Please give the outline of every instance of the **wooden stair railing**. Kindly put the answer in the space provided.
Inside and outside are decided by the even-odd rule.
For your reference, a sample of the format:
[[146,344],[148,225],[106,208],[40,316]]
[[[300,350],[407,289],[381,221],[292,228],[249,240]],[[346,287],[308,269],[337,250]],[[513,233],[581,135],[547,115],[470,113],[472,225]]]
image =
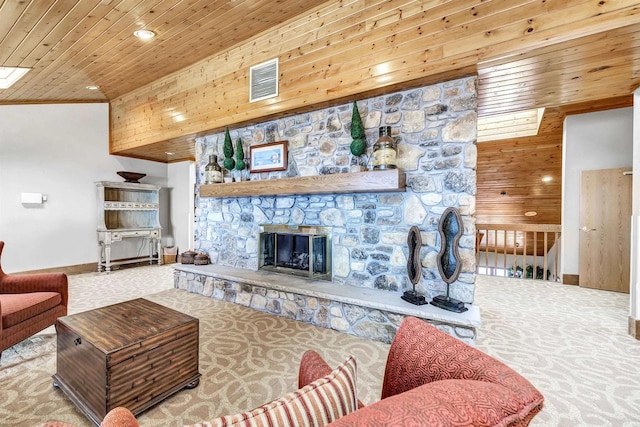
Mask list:
[[[486,224],[478,223],[476,227],[476,272],[480,274],[495,275],[510,277],[518,277],[556,281],[559,280],[559,249],[561,226],[553,224]],[[542,269],[542,277],[538,277],[540,268]],[[532,267],[530,276],[528,267]],[[549,252],[555,248],[552,254]],[[520,274],[518,267],[522,269]]]

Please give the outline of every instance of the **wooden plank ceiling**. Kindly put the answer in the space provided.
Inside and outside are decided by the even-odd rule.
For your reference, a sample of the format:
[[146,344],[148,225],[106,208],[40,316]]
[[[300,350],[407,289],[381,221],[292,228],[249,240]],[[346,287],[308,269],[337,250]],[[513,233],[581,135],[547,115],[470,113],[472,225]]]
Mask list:
[[[27,67],[32,70],[10,89],[0,90],[0,103],[85,102],[108,102],[178,70],[243,43],[271,28],[317,9],[322,3],[300,0],[81,0],[0,0],[0,65]],[[547,107],[538,136],[479,143],[477,221],[485,223],[523,222],[560,223],[562,122],[566,114],[631,105],[631,93],[640,83],[640,19],[636,15],[640,2],[625,1],[618,4],[600,1],[571,0],[572,10],[584,12],[583,22],[572,20],[573,35],[557,43],[518,53],[514,40],[506,57],[500,47],[506,45],[499,35],[524,24],[510,21],[505,11],[502,27],[489,30],[477,49],[478,103],[480,117],[532,108]],[[193,134],[117,153],[168,162],[167,152],[173,152],[172,161],[194,157]],[[471,15],[464,13],[466,28],[483,25],[481,7],[484,11],[523,7],[537,7],[533,1],[487,0]],[[578,24],[593,25],[594,11],[609,9],[617,11],[609,21],[628,23],[593,34]],[[132,37],[133,30],[150,28],[159,33],[151,44]],[[445,46],[451,55],[468,48],[466,44],[454,39]],[[526,24],[526,31],[546,31],[548,22],[532,20]],[[432,25],[444,30],[456,27],[446,16]],[[444,2],[415,2],[424,11]],[[469,70],[456,71],[457,64],[452,60],[450,77]],[[522,216],[526,211],[537,211],[535,218]],[[560,5],[549,2],[545,7],[559,9]],[[542,183],[542,176],[552,176],[551,182]],[[90,85],[98,85],[100,90],[87,90]],[[356,21],[352,28],[362,30]],[[451,30],[452,37],[459,33]]]
[[[316,2],[305,0],[109,0],[85,0],[79,1],[57,0],[0,0],[0,66],[32,68],[30,72],[11,88],[0,91],[0,102],[108,101],[223,50],[317,6]],[[158,35],[152,42],[139,40],[133,36],[134,30],[152,28]],[[91,85],[98,85],[100,90],[92,91],[85,88]]]
[[[484,62],[478,65],[478,104],[480,117],[536,108],[547,107],[537,135],[533,136],[478,143],[477,196],[477,222],[498,224],[515,223],[560,224],[562,193],[562,126],[566,115],[632,106],[632,93],[640,84],[640,23],[585,37],[583,37],[513,56]],[[524,216],[525,212],[536,212],[536,216]],[[551,181],[542,181],[547,176]]]

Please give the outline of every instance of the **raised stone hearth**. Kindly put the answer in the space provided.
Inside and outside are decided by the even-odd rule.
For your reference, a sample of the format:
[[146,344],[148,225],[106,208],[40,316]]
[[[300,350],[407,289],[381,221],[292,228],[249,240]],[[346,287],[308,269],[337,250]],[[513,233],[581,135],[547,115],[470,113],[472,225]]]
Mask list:
[[390,343],[402,319],[407,316],[415,316],[470,344],[475,344],[476,330],[480,325],[479,308],[470,304],[466,313],[452,313],[430,305],[417,306],[403,301],[399,295],[392,295],[388,291],[339,285],[330,282],[303,278],[262,271],[254,271],[216,265],[175,265],[174,287],[213,298],[246,306],[253,309],[370,339]]

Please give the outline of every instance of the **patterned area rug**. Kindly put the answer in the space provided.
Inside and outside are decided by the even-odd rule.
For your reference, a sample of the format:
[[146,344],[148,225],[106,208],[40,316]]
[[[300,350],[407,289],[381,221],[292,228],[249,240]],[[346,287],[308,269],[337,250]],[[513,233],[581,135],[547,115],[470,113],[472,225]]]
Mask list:
[[[482,310],[482,322],[477,347],[509,365],[530,380],[545,395],[545,408],[533,420],[531,426],[640,426],[640,342],[627,335],[628,295],[534,281],[477,276],[476,299]],[[142,296],[200,318],[200,370],[203,376],[197,389],[182,391],[137,417],[143,426],[182,425],[252,408],[295,389],[299,359],[306,349],[316,349],[334,367],[352,353],[358,360],[358,395],[366,404],[378,401],[388,345],[362,339],[255,311],[250,309],[173,289],[171,266],[151,266],[126,269],[109,273],[70,276],[70,312],[74,313]],[[55,372],[55,336],[52,328],[4,352],[0,364],[0,426],[35,426],[47,420],[69,421],[79,427],[92,425],[61,392],[52,387],[51,375]]]
[[18,344],[3,351],[0,361],[0,381],[6,376],[10,376],[14,370],[18,370],[17,365],[23,364],[29,362],[35,362],[44,357],[48,357],[51,353],[55,353],[56,349],[56,337],[55,333],[46,333],[42,332],[23,341]]
[[[358,363],[358,397],[366,403],[379,400],[382,377],[389,345],[362,339],[356,337],[263,313],[241,306],[211,299],[172,288],[173,280],[171,268],[154,266],[124,270],[110,273],[70,276],[70,311],[74,313],[96,307],[96,301],[105,301],[105,305],[143,296],[148,299],[200,318],[200,371],[202,375],[199,387],[191,390],[184,390],[137,416],[142,426],[159,426],[191,424],[221,415],[239,412],[258,406],[297,388],[297,371],[300,358],[306,349],[315,349],[333,366],[337,366],[350,354],[355,356]],[[45,421],[56,420],[83,426],[92,425],[58,389],[53,388],[51,376],[55,371],[55,339],[51,334],[47,344],[37,341],[30,346],[38,347],[30,359],[21,349],[14,352],[25,354],[19,364],[14,356],[12,366],[5,366],[5,353],[0,364],[0,426],[35,426]],[[145,277],[156,285],[145,282]]]

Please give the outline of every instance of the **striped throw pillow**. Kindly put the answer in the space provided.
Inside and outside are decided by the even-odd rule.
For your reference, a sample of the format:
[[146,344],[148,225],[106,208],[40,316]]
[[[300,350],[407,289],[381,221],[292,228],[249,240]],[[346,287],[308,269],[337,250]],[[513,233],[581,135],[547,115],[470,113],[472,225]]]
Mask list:
[[281,398],[244,413],[221,417],[207,422],[194,425],[193,427],[239,427],[243,426],[262,427],[291,427],[322,426],[338,419],[357,409],[356,376],[356,362],[353,356],[349,356],[344,363],[339,366],[328,375],[315,381],[296,391],[287,394]]

